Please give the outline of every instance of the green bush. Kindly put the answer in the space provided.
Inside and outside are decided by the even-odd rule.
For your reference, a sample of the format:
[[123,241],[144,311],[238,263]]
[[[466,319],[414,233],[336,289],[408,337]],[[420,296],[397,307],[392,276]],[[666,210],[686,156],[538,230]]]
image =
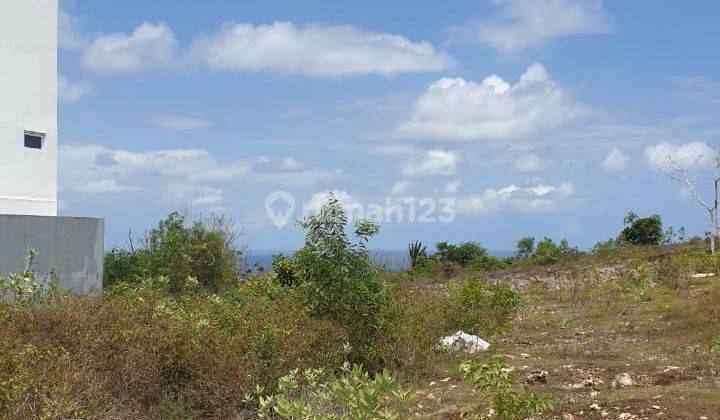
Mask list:
[[511,375],[512,370],[504,363],[494,358],[490,358],[486,361],[474,360],[469,360],[460,364],[460,371],[466,381],[470,382],[472,386],[484,396],[486,401],[476,406],[467,408],[463,412],[463,416],[470,416],[481,419],[496,418],[503,420],[510,420],[526,418],[544,413],[552,409],[552,404],[549,399],[540,397],[533,391],[525,386],[517,386]]
[[494,333],[501,332],[507,329],[510,321],[516,310],[524,301],[519,294],[503,284],[495,284],[489,289],[482,281],[476,278],[469,278],[461,285],[458,295],[459,306],[457,316],[460,321],[460,328],[477,334]]
[[628,245],[628,243],[619,238],[611,238],[605,241],[600,241],[596,243],[591,247],[590,252],[593,254],[606,255],[619,250],[623,248]]
[[396,382],[395,377],[385,370],[371,375],[363,370],[359,365],[341,367],[339,376],[328,375],[324,369],[307,369],[300,375],[297,368],[279,380],[276,393],[258,397],[259,418],[302,419],[392,419],[399,418],[398,411],[411,396],[410,391],[402,389]]
[[448,244],[447,242],[441,242],[436,245],[436,253],[435,255],[438,260],[452,262],[460,265],[465,266],[477,259],[487,256],[487,250],[479,244],[474,242],[468,242],[457,245]]
[[690,256],[686,254],[679,254],[659,260],[656,265],[656,276],[655,280],[659,283],[669,288],[673,289],[690,286],[690,276],[692,273],[692,260]]
[[644,218],[640,218],[634,213],[630,212],[625,219],[625,227],[619,236],[619,240],[635,245],[659,245],[662,241],[664,236],[662,228],[662,221],[660,215],[654,215]]
[[531,236],[525,236],[517,241],[516,250],[516,258],[527,258],[531,257],[535,250],[535,238]]
[[104,281],[107,286],[122,281],[139,281],[144,278],[163,276],[169,278],[171,291],[178,292],[188,277],[195,277],[202,286],[209,290],[220,290],[237,281],[240,273],[239,264],[242,252],[234,246],[235,237],[230,225],[224,219],[215,217],[204,222],[199,221],[189,224],[184,216],[173,213],[151,230],[141,242],[141,248],[129,251],[114,249],[106,255]]
[[300,284],[300,279],[298,275],[298,271],[294,260],[280,253],[272,256],[272,269],[275,273],[279,282],[284,286],[294,286]]
[[542,264],[551,264],[557,262],[565,255],[572,251],[568,244],[567,240],[563,239],[557,245],[550,237],[546,237],[537,243],[536,249],[533,256],[537,263]]
[[27,304],[5,302],[0,304],[0,415],[4,418],[108,418],[228,418],[249,407],[242,397],[258,387],[270,387],[291,369],[341,364],[345,358],[344,344],[347,340],[346,332],[328,321],[309,317],[297,296],[267,276],[253,279],[221,295],[203,293],[192,281],[181,294],[171,292],[169,278],[157,278],[131,283],[119,283],[97,298],[71,295],[48,296]]
[[301,284],[300,288],[312,316],[330,319],[345,328],[349,335],[353,351],[353,361],[365,363],[369,367],[375,367],[379,362],[373,353],[373,346],[382,334],[384,326],[383,309],[386,296],[384,284],[379,273],[373,265],[366,247],[367,240],[378,232],[378,226],[368,220],[359,220],[355,225],[355,234],[358,239],[357,244],[351,244],[345,232],[348,222],[347,217],[338,200],[331,192],[318,214],[309,216],[299,222],[300,226],[307,231],[304,245],[295,255],[295,264]]

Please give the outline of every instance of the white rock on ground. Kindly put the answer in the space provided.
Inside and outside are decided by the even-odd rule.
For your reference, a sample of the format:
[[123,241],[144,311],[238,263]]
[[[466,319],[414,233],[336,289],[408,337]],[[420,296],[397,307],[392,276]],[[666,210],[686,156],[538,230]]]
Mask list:
[[692,275],[693,278],[701,278],[712,277],[716,275],[715,273],[697,273]]
[[631,376],[627,373],[621,373],[616,376],[615,381],[619,387],[631,387],[635,385],[635,383]]
[[455,350],[464,350],[473,353],[487,350],[490,346],[490,344],[478,336],[466,333],[462,331],[459,331],[452,335],[444,337],[439,340],[439,344],[445,347]]

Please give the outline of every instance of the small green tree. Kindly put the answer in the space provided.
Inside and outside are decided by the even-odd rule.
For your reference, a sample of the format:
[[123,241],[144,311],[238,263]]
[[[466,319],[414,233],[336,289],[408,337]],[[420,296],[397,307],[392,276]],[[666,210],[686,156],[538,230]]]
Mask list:
[[658,245],[662,242],[664,235],[662,227],[662,221],[660,215],[654,215],[644,218],[639,218],[635,213],[631,212],[624,219],[626,226],[620,234],[619,238],[623,241],[635,245]]
[[566,239],[561,240],[557,245],[550,237],[545,237],[544,239],[538,242],[536,249],[534,253],[534,258],[541,264],[550,264],[558,261],[562,256],[571,252],[571,249]]
[[535,238],[531,236],[526,236],[521,238],[517,241],[516,250],[516,258],[526,258],[530,257],[534,253],[535,247]]
[[474,242],[467,242],[456,245],[449,244],[446,242],[441,242],[436,245],[436,257],[441,261],[453,262],[464,266],[479,258],[487,256],[487,250],[479,244]]
[[385,295],[384,285],[373,265],[366,245],[369,238],[379,233],[379,227],[372,221],[361,219],[355,223],[355,236],[359,239],[355,245],[350,242],[345,231],[349,220],[335,194],[329,193],[325,202],[318,214],[308,216],[297,223],[307,231],[304,245],[295,255],[295,263],[305,301],[313,316],[327,318],[340,324],[347,330],[354,353],[354,359],[371,365],[374,361],[372,355],[372,345],[380,333],[383,326],[381,310]]

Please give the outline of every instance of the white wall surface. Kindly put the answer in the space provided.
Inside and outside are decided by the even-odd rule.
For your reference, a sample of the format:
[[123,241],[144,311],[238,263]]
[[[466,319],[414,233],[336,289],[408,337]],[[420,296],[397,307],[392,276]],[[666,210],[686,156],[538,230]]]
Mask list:
[[[57,26],[58,0],[0,0],[0,214],[12,214],[53,216],[57,215],[57,37]],[[46,133],[44,148],[40,150],[24,148],[24,131]]]

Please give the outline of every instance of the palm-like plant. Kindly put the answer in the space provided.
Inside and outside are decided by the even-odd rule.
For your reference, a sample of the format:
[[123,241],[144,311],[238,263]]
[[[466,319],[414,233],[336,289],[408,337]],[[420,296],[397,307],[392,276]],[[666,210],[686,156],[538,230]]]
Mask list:
[[413,269],[417,267],[421,257],[427,256],[426,251],[427,246],[422,244],[419,240],[415,242],[408,245],[408,250],[410,261],[410,265]]

